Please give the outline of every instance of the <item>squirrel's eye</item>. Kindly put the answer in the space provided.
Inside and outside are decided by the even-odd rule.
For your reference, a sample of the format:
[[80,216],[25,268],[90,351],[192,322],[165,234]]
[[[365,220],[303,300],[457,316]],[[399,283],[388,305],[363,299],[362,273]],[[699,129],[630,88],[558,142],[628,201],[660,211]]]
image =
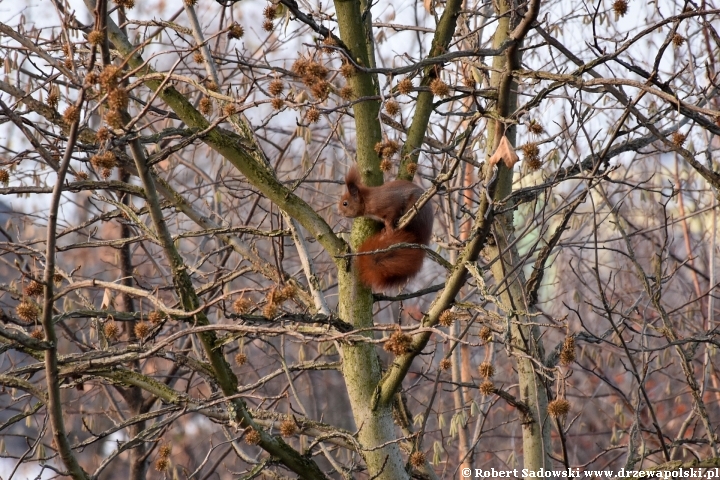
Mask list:
[[344,201],[343,204],[343,206],[347,207],[348,206],[348,202],[346,201]]

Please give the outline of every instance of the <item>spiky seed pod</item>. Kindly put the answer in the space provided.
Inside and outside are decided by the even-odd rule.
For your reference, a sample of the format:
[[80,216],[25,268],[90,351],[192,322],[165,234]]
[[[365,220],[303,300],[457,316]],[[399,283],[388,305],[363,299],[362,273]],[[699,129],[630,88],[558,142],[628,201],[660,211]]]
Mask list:
[[38,308],[31,302],[27,300],[24,300],[16,306],[16,312],[19,319],[25,323],[31,323],[37,321],[39,314]]
[[69,105],[66,109],[63,114],[64,120],[68,123],[73,123],[79,120],[80,116],[80,111],[78,107],[74,105]]
[[480,393],[485,396],[486,396],[490,395],[494,393],[495,389],[493,382],[489,380],[485,380],[484,382],[480,384],[479,389]]
[[196,63],[201,64],[204,62],[204,58],[202,54],[198,51],[195,51],[193,55],[193,61]]
[[387,159],[383,159],[381,162],[379,167],[382,172],[389,172],[392,168],[393,165],[391,161]]
[[395,140],[386,139],[386,140],[375,145],[374,150],[383,158],[390,158],[394,155],[399,151],[399,145]]
[[490,328],[486,326],[483,326],[478,333],[478,337],[483,341],[488,342],[492,340],[492,332]]
[[206,79],[204,83],[205,87],[210,91],[214,92],[218,92],[219,90],[217,83],[210,79]]
[[44,291],[43,285],[39,282],[33,280],[25,286],[24,291],[24,295],[32,297],[42,295]]
[[561,365],[568,365],[574,362],[576,358],[575,351],[575,341],[574,337],[570,336],[565,339],[559,356]]
[[463,76],[462,83],[463,81],[463,85],[469,88],[475,88],[476,83],[473,77],[471,76],[465,75],[467,76]]
[[113,152],[107,151],[102,153],[95,155],[91,157],[90,162],[95,168],[102,169],[110,169],[114,168],[117,164],[117,159]]
[[286,419],[281,422],[279,429],[280,433],[283,437],[288,437],[292,436],[296,434],[298,430],[296,423],[291,419]]
[[119,82],[121,72],[120,68],[114,65],[107,65],[101,72],[99,76],[99,82],[104,89],[108,91],[116,87]]
[[117,5],[126,9],[130,9],[134,8],[135,4],[135,0],[114,0]]
[[30,334],[31,337],[37,340],[41,340],[44,338],[44,334],[43,330],[38,328],[39,329],[34,329]]
[[678,131],[677,131],[672,134],[672,135],[671,139],[673,144],[679,147],[681,147],[684,143],[687,137],[686,135]]
[[270,20],[265,20],[262,25],[263,30],[264,30],[267,32],[272,32],[273,28],[274,30],[274,25],[272,21]]
[[525,144],[520,147],[526,159],[539,157],[539,149],[538,144],[531,142]]
[[409,352],[411,345],[412,341],[412,337],[402,332],[402,331],[399,327],[389,338],[384,345],[384,350],[392,353],[397,356],[402,355]]
[[414,176],[416,172],[418,167],[417,163],[408,163],[406,166],[407,173]]
[[424,453],[420,451],[416,451],[411,454],[409,460],[410,464],[415,468],[420,468],[424,465],[426,461],[426,457]]
[[245,297],[241,297],[233,302],[233,310],[235,310],[235,313],[242,315],[244,313],[248,313],[252,308],[253,301]]
[[538,157],[532,157],[524,159],[527,166],[530,171],[535,171],[539,170],[542,166],[542,162],[541,161]]
[[211,99],[207,97],[203,97],[200,101],[199,103],[198,110],[204,115],[209,115],[212,111],[213,104]]
[[445,358],[441,360],[439,364],[439,368],[442,370],[447,370],[451,368],[452,364],[451,360],[449,358]]
[[567,400],[563,399],[556,399],[548,403],[547,410],[548,414],[555,418],[562,417],[568,414],[570,408],[570,404]]
[[412,81],[408,78],[403,78],[397,85],[398,92],[405,95],[409,94],[413,89],[413,85]]
[[272,318],[276,316],[280,307],[277,304],[273,303],[267,303],[263,308],[262,312],[263,314],[266,318]]
[[228,37],[231,39],[238,39],[243,37],[245,32],[243,26],[237,23],[234,23],[230,28],[228,32]]
[[317,62],[311,62],[308,66],[308,75],[317,78],[324,79],[328,77],[329,71],[325,66]]
[[685,38],[681,35],[676,33],[673,37],[672,40],[673,45],[677,48],[682,46],[685,42]]
[[615,0],[612,6],[613,11],[620,17],[624,16],[627,12],[628,8],[628,1],[626,0]]
[[263,12],[264,17],[269,20],[272,20],[276,18],[278,9],[277,6],[271,3],[267,6],[265,8]]
[[349,85],[345,85],[340,89],[339,94],[342,99],[348,101],[353,99],[354,97],[354,92],[353,88]]
[[434,96],[443,98],[448,96],[450,92],[448,85],[440,78],[435,78],[430,84],[430,89]]
[[532,134],[537,135],[543,134],[545,131],[543,126],[535,120],[534,119],[529,122],[528,129]]
[[198,0],[184,0],[185,5],[190,6],[194,6],[196,5]]
[[155,465],[155,469],[160,472],[163,472],[168,470],[170,463],[168,459],[168,458],[163,457],[159,457],[156,461]]
[[118,110],[111,109],[106,112],[104,119],[107,124],[114,128],[122,128],[123,126],[122,116]]
[[324,80],[320,80],[316,82],[311,86],[311,92],[318,100],[323,101],[327,99],[329,95],[330,89],[330,83]]
[[278,96],[282,94],[284,89],[284,83],[279,79],[275,79],[270,82],[270,83],[268,87],[268,92],[273,96]]
[[479,365],[478,369],[479,373],[482,378],[488,379],[493,377],[495,373],[495,369],[493,365],[491,363],[487,362],[483,362]]
[[119,333],[119,327],[115,321],[110,321],[105,323],[103,329],[105,336],[109,339],[113,339],[117,337]]
[[112,169],[108,168],[101,170],[101,175],[103,179],[107,180],[108,179],[112,176]]
[[85,81],[87,85],[94,85],[98,83],[99,81],[99,76],[97,72],[93,71],[92,72],[88,72],[85,78]]
[[75,178],[79,181],[84,181],[88,180],[89,176],[87,172],[83,171],[79,171],[75,173]]
[[280,293],[281,297],[285,300],[289,300],[294,298],[297,294],[297,287],[294,285],[289,283],[284,285],[280,291]]
[[309,123],[315,123],[319,121],[320,117],[320,111],[316,108],[314,106],[307,110],[306,117]]
[[250,445],[258,445],[261,441],[261,436],[259,432],[253,428],[250,428],[245,435],[244,439],[247,444]]
[[54,109],[57,108],[59,100],[59,94],[57,90],[53,88],[52,87],[50,91],[48,94],[47,98],[47,102],[50,107]]
[[284,105],[284,101],[282,98],[276,97],[271,100],[271,103],[272,107],[276,110],[280,110]]
[[113,89],[109,91],[108,96],[108,104],[111,109],[122,109],[127,107],[128,103],[128,92],[125,88],[119,87]]
[[398,102],[393,99],[389,99],[385,104],[385,110],[387,114],[391,116],[395,116],[399,113],[400,109]]
[[150,330],[150,325],[146,322],[139,322],[135,324],[134,331],[136,337],[141,339],[145,337],[149,334]]
[[337,45],[336,41],[335,40],[332,36],[328,36],[324,38],[322,42],[323,46],[321,50],[322,50],[322,52],[328,55],[332,55],[332,54],[336,53],[336,50],[332,48],[327,48],[329,47],[333,47]]
[[63,280],[63,276],[59,273],[55,273],[54,275],[53,273],[53,282],[57,285],[61,284]]
[[88,35],[88,42],[90,45],[97,46],[104,42],[104,35],[101,31],[97,30],[92,30]]
[[302,77],[306,75],[309,64],[310,66],[310,62],[306,57],[301,56],[294,62],[291,68],[293,72]]
[[238,366],[240,366],[244,365],[247,361],[247,355],[243,353],[239,353],[235,355],[235,362],[236,362]]
[[159,456],[164,458],[168,458],[170,456],[172,449],[171,445],[167,444],[164,444],[159,448],[158,453]]
[[9,183],[10,179],[9,171],[6,169],[2,168],[1,170],[0,168],[0,183],[6,185]]
[[456,317],[455,313],[448,309],[448,310],[443,311],[438,320],[438,321],[441,326],[448,327],[452,325]]
[[356,68],[352,64],[348,62],[344,62],[341,66],[340,68],[340,72],[343,77],[347,79],[351,78],[356,72]]
[[156,325],[160,323],[165,317],[165,316],[164,312],[156,310],[150,312],[147,316],[147,320],[154,325]]
[[96,141],[100,143],[103,143],[107,141],[110,137],[110,130],[105,127],[101,127],[97,130],[96,135]]
[[69,57],[65,59],[64,64],[65,68],[69,70],[71,70],[72,69],[74,65],[73,60],[71,57]]
[[237,113],[237,109],[235,105],[231,103],[227,103],[223,108],[223,114],[228,117],[236,114]]

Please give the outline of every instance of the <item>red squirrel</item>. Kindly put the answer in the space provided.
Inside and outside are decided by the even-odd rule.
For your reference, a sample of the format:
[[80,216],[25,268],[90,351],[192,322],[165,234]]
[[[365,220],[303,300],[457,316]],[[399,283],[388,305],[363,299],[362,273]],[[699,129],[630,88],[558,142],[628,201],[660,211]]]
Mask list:
[[[423,193],[423,189],[410,181],[402,180],[395,180],[376,187],[370,187],[363,184],[356,166],[352,166],[345,179],[347,190],[343,195],[338,205],[341,214],[348,218],[365,217],[384,223],[384,228],[364,241],[358,249],[358,253],[367,252],[384,249],[399,243],[414,243],[427,245],[431,237],[434,218],[431,204],[427,202],[404,229],[396,229],[397,222],[415,203]],[[362,282],[369,287],[380,290],[401,285],[420,271],[425,255],[424,249],[404,248],[371,255],[360,255],[356,257],[356,265]]]

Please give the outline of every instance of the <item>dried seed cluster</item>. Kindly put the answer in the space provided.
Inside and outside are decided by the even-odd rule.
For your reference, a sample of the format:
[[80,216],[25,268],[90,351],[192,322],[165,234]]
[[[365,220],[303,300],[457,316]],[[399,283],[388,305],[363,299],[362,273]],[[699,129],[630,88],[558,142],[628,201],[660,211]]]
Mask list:
[[292,436],[297,433],[298,429],[296,423],[291,419],[284,419],[281,423],[279,428],[280,432],[283,437],[287,437]]
[[495,390],[494,384],[490,380],[486,380],[479,386],[479,390],[481,394],[487,396],[493,394]]
[[576,358],[575,351],[575,341],[574,337],[570,336],[565,338],[560,354],[560,361],[562,365],[568,365],[574,362]]
[[314,97],[321,101],[327,100],[330,90],[330,85],[327,79],[329,71],[325,66],[313,59],[309,59],[304,57],[299,57],[292,66],[292,71],[301,78],[302,83],[309,88]]
[[374,148],[377,154],[382,158],[390,158],[394,156],[399,150],[399,145],[396,141],[389,139],[385,139],[385,140],[376,144]]
[[483,362],[478,366],[479,373],[482,378],[487,379],[492,378],[495,374],[495,369],[493,365],[491,363],[487,362]]
[[398,327],[396,331],[392,334],[386,342],[384,346],[384,350],[392,353],[397,356],[402,355],[409,352],[412,342],[412,337],[402,332],[402,330]]
[[245,435],[244,439],[247,444],[250,445],[258,445],[261,441],[261,436],[259,432],[253,428],[250,428]]
[[169,444],[164,444],[159,448],[158,453],[158,458],[155,465],[156,470],[162,472],[168,470],[169,466],[169,459],[172,449]]
[[412,81],[408,78],[403,78],[397,85],[398,92],[404,95],[408,95],[412,90],[413,89],[413,85]]
[[410,464],[415,468],[420,468],[424,465],[426,461],[426,457],[424,453],[420,451],[416,451],[411,454],[409,460]]
[[541,161],[539,157],[540,150],[537,144],[533,142],[529,142],[520,147],[522,151],[524,156],[524,160],[529,169],[532,171],[538,170],[542,165]]
[[44,290],[43,285],[39,282],[33,280],[25,286],[24,291],[24,295],[32,297],[38,296],[43,294]]
[[37,321],[39,316],[39,311],[35,304],[27,300],[24,300],[18,304],[16,308],[16,312],[19,319],[25,323],[31,323]]
[[247,355],[243,353],[239,353],[235,355],[235,362],[240,366],[244,365],[247,361]]
[[452,325],[456,318],[456,314],[450,310],[444,310],[440,316],[438,321],[441,326],[448,327]]
[[550,415],[555,418],[561,417],[565,416],[569,412],[570,404],[567,400],[563,399],[555,399],[548,404],[547,410]]
[[430,89],[434,96],[443,98],[448,96],[450,92],[448,85],[440,78],[436,78],[430,82]]
[[628,8],[628,1],[626,0],[615,0],[612,6],[613,11],[620,17],[624,16],[627,12]]
[[114,320],[112,320],[105,323],[103,330],[105,335],[109,339],[113,339],[117,337],[119,333],[119,328],[117,324]]
[[237,23],[235,23],[229,27],[228,36],[231,39],[238,39],[243,37],[245,32],[244,27]]

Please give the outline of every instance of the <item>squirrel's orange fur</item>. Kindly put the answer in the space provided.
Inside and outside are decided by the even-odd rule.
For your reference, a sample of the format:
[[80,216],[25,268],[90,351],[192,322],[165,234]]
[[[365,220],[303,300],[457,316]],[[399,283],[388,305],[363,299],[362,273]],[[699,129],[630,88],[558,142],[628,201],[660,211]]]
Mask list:
[[[349,218],[366,217],[382,222],[384,226],[383,230],[365,240],[359,248],[358,253],[368,252],[386,249],[398,243],[415,243],[427,245],[431,238],[433,222],[432,204],[426,203],[404,229],[396,229],[396,223],[415,203],[423,193],[423,189],[411,182],[403,180],[395,180],[377,187],[369,187],[362,184],[358,170],[353,166],[345,178],[347,189],[339,203],[340,213]],[[356,263],[361,281],[374,289],[383,289],[403,284],[420,271],[425,255],[425,250],[417,248],[402,248],[380,253],[356,256]]]

